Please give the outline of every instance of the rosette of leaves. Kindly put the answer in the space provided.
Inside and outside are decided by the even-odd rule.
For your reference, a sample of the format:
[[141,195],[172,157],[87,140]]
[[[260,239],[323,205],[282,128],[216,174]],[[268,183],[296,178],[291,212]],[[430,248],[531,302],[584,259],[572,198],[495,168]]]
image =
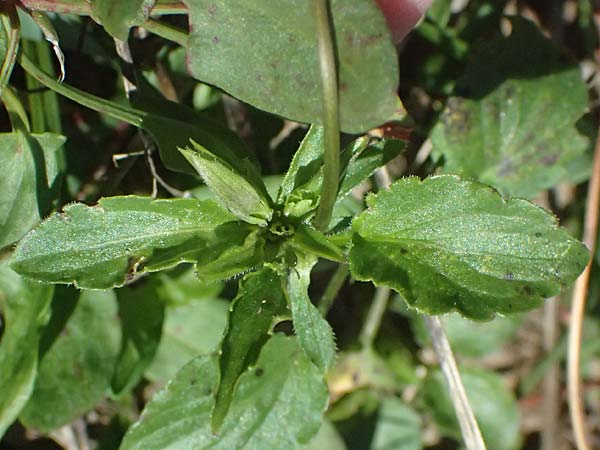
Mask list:
[[[40,224],[21,240],[12,257],[12,267],[25,277],[53,283],[72,283],[82,288],[105,289],[133,282],[143,273],[167,269],[183,262],[194,263],[197,276],[206,281],[243,275],[219,349],[219,357],[195,361],[207,371],[206,386],[197,414],[212,418],[210,428],[187,427],[182,439],[198,448],[213,441],[211,433],[222,431],[223,443],[241,438],[238,429],[229,425],[229,414],[243,414],[239,406],[260,391],[260,360],[276,346],[285,347],[295,361],[301,357],[288,375],[295,378],[298,366],[318,375],[321,388],[311,391],[308,426],[297,428],[293,447],[304,446],[316,431],[327,402],[324,377],[335,359],[335,344],[331,328],[311,302],[308,293],[311,269],[319,257],[350,266],[353,277],[396,288],[410,305],[431,315],[455,310],[472,319],[490,319],[495,314],[532,309],[575,279],[587,262],[587,249],[557,226],[554,216],[523,199],[505,200],[489,186],[451,176],[400,179],[388,189],[368,197],[367,207],[342,234],[326,234],[312,227],[311,220],[318,205],[321,186],[323,145],[320,128],[313,126],[301,144],[274,200],[269,196],[256,167],[250,161],[218,156],[194,142],[180,151],[214,192],[215,200],[179,199],[156,199],[134,196],[103,198],[95,207],[72,203]],[[339,200],[404,147],[402,141],[371,142],[361,137],[343,150]],[[150,438],[155,426],[176,427],[183,417],[163,414],[155,403],[170,403],[184,392],[175,383],[148,405],[148,411],[126,439],[124,448],[160,448],[166,444]],[[298,410],[296,389],[283,378],[279,397],[290,411]],[[291,318],[296,336],[291,342],[272,335],[275,324]],[[188,379],[189,366],[174,378]],[[195,403],[180,408],[196,408]]]

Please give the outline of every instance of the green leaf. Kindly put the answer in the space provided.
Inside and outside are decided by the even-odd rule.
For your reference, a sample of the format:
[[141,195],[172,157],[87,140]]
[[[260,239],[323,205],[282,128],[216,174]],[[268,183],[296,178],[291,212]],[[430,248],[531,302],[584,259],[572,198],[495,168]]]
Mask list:
[[279,277],[276,272],[266,266],[260,271],[248,274],[241,282],[238,293],[231,306],[228,325],[220,346],[220,380],[215,397],[215,402],[212,418],[212,429],[217,432],[223,424],[231,404],[239,377],[251,366],[256,362],[262,348],[267,341],[274,325],[280,316],[284,316],[288,314],[286,302]]
[[[351,147],[345,150],[341,157],[350,158],[341,180],[338,195],[338,203],[356,187],[358,186],[373,174],[379,168],[385,165],[404,151],[406,147],[406,142],[396,139],[384,139],[373,143],[367,146],[362,146],[355,149]],[[360,138],[355,144],[362,144]]]
[[[119,350],[120,333],[117,324],[117,307],[114,293],[110,291],[83,291],[65,327],[50,345],[40,362],[36,384],[28,403],[19,418],[24,425],[46,433],[70,422],[95,406],[106,394],[109,388]],[[51,308],[61,310],[68,299],[56,295]]]
[[38,345],[43,329],[49,318],[49,307],[54,287],[33,282],[26,281],[8,267],[6,263],[1,263],[0,268],[0,308],[3,320],[2,334],[0,342],[0,438],[17,417],[27,401],[33,389],[37,372],[38,360]]
[[368,209],[353,222],[353,245],[350,252],[351,271],[356,278],[391,287],[401,293],[410,305],[427,314],[439,314],[456,310],[468,318],[482,320],[491,319],[495,314],[525,311],[539,306],[542,299],[557,294],[561,288],[574,281],[589,261],[587,249],[557,225],[557,221],[550,213],[522,199],[505,200],[490,187],[474,182],[464,181],[454,176],[437,176],[421,181],[416,178],[403,179],[394,183],[389,190],[368,198]]
[[[482,435],[489,450],[515,450],[521,448],[520,423],[520,416],[518,404],[513,393],[507,389],[501,377],[491,372],[484,371],[480,369],[463,369],[460,374],[468,397],[481,430]],[[423,386],[423,392],[424,400],[433,413],[434,418],[443,433],[457,439],[461,439],[461,433],[443,375],[440,371],[435,371],[427,377]]]
[[[478,358],[492,354],[497,351],[508,341],[515,336],[523,321],[523,317],[512,315],[507,317],[499,316],[488,322],[474,322],[464,318],[457,314],[448,314],[440,318],[452,349],[456,354],[471,358]],[[421,315],[415,314],[412,318],[412,324],[420,342],[425,345],[429,342],[429,336]]]
[[188,147],[179,150],[201,176],[205,182],[232,214],[249,223],[265,226],[271,218],[273,213],[267,191],[262,181],[257,177],[254,183],[250,179],[223,160],[208,151],[198,143],[191,141],[193,149]]
[[564,181],[579,182],[589,176],[589,158],[586,154],[590,141],[577,130],[576,123],[588,108],[588,89],[581,77],[578,63],[566,63],[563,55],[533,24],[521,19],[512,19],[513,31],[509,37],[498,37],[473,56],[471,63],[457,87],[458,96],[450,98],[439,122],[432,132],[433,156],[444,161],[444,171],[456,173],[493,185],[506,195],[533,198],[541,191]]
[[[19,244],[12,258],[12,268],[25,276],[53,283],[73,283],[82,288],[103,289],[122,285],[144,271],[155,271],[174,266],[182,262],[196,262],[203,257],[208,269],[219,263],[218,257],[232,245],[230,227],[236,227],[235,218],[211,201],[202,202],[194,199],[179,199],[157,200],[145,197],[126,196],[101,199],[96,207],[89,207],[82,204],[72,204],[65,207],[63,213],[53,215],[28,234]],[[219,237],[222,232],[227,242],[220,242]],[[239,228],[238,233],[243,235],[244,228]]]
[[130,27],[148,18],[151,10],[156,2],[156,0],[129,0],[125,1],[119,0],[93,0],[91,4],[93,12],[106,31],[113,37],[126,42],[128,36]]
[[112,379],[111,386],[113,393],[117,394],[127,391],[135,386],[141,379],[145,371],[153,360],[160,342],[164,317],[165,307],[158,294],[158,283],[152,279],[116,290],[119,308],[119,315],[122,331],[121,347]]
[[139,110],[133,111],[141,120],[137,125],[150,133],[157,143],[162,161],[166,167],[172,170],[195,174],[197,173],[178,149],[188,146],[191,139],[211,153],[223,160],[253,183],[255,187],[260,186],[260,172],[258,164],[253,160],[245,144],[236,134],[208,115],[194,110],[184,105],[167,100],[147,82],[145,78],[140,75],[137,79],[138,83],[138,90],[136,95],[132,96],[132,105]]
[[319,430],[323,412],[327,404],[327,390],[319,370],[307,359],[294,338],[276,334],[265,345],[256,364],[240,378],[237,392],[219,435],[213,435],[210,426],[210,416],[213,404],[213,395],[218,382],[218,365],[215,356],[198,357],[182,369],[163,391],[157,394],[147,406],[141,418],[128,432],[119,450],[165,450],[202,449],[225,450],[243,448],[247,450],[291,450],[303,448]]
[[[202,354],[206,354],[216,348],[221,339],[227,323],[229,302],[201,292],[186,304],[178,306],[171,306],[166,309],[161,341],[153,361],[145,374],[151,380],[165,383],[176,374],[178,370],[195,357]],[[174,283],[170,283],[164,287],[171,287]]]
[[[234,96],[259,108],[301,122],[320,123],[322,112],[322,101],[315,20],[309,2],[298,0],[284,0],[275,9],[269,0],[186,0],[189,11],[191,33],[189,39],[188,52],[191,74],[200,80],[218,86]],[[332,0],[331,7],[339,65],[341,126],[343,131],[357,133],[365,131],[390,120],[395,111],[398,78],[397,57],[384,17],[372,0]]]
[[423,449],[421,420],[419,416],[412,408],[396,397],[385,398],[377,412],[377,416],[374,434],[371,443],[370,450],[419,450]]
[[286,292],[292,315],[294,329],[303,350],[311,361],[325,374],[329,371],[335,360],[336,347],[332,329],[317,309],[312,303],[308,294],[308,287],[310,283],[310,273],[317,259],[313,257],[300,256],[296,265],[289,269]]
[[59,193],[60,183],[58,164],[58,150],[65,141],[65,137],[55,134],[48,133],[40,134],[31,134],[21,130],[14,132],[0,134],[0,165],[3,169],[3,174],[0,178],[0,191],[3,195],[0,199],[0,248],[10,244],[20,239],[42,218],[50,212]]
[[325,419],[318,433],[304,450],[348,450],[343,439],[337,431],[334,425],[329,420]]
[[309,225],[302,224],[298,224],[295,228],[294,234],[288,242],[291,247],[305,254],[310,254],[338,262],[345,262],[343,250],[330,239],[326,236]]
[[20,33],[20,28],[17,20],[12,20],[8,11],[15,12],[15,5],[9,5],[0,16],[0,96],[8,84],[14,65],[19,47]]

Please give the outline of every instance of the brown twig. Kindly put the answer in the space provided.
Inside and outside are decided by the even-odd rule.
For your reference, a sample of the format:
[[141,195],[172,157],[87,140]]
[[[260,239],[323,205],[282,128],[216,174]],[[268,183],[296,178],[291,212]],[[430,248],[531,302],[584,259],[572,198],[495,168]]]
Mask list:
[[[587,266],[576,282],[572,298],[571,311],[569,325],[568,355],[567,362],[568,399],[571,418],[576,445],[579,450],[591,450],[585,429],[585,417],[584,406],[582,401],[580,371],[580,358],[582,327],[588,290],[591,269],[592,257]],[[598,227],[598,217],[600,197],[600,139],[597,139],[591,179],[589,183],[582,241],[594,256],[596,245],[596,239]]]

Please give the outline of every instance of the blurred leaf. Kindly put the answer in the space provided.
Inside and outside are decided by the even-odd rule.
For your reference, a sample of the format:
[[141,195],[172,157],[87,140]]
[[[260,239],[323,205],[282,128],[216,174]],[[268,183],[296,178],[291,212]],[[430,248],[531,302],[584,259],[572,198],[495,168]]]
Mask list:
[[369,450],[420,450],[423,448],[422,439],[422,431],[421,420],[419,416],[412,408],[396,397],[390,397],[383,400],[378,411],[374,433]]
[[[212,295],[195,298],[185,305],[168,307],[165,312],[165,317],[160,344],[152,363],[146,372],[146,376],[152,380],[165,383],[175,375],[177,371],[196,356],[209,353],[215,349],[221,339],[226,326],[229,307],[229,303]],[[168,286],[179,284],[175,282]]]
[[[173,199],[157,200],[147,197],[126,196],[101,199],[96,207],[90,207],[77,203],[66,206],[62,213],[53,215],[32,231],[20,242],[12,259],[12,265],[15,270],[29,277],[53,283],[75,283],[78,287],[101,289],[122,285],[144,271],[155,271],[174,266],[182,262],[196,262],[220,246],[230,246],[229,240],[224,243],[219,240],[220,226],[236,219],[213,202],[190,199]],[[206,265],[216,264],[212,258]]]
[[54,287],[24,280],[3,262],[0,266],[0,310],[2,318],[2,331],[0,343],[0,438],[11,424],[15,420],[26,403],[33,389],[36,377],[38,364],[38,346],[40,337],[49,317],[49,308]]
[[142,450],[224,449],[243,448],[249,450],[292,450],[304,447],[317,432],[321,424],[323,411],[327,404],[327,390],[319,370],[307,359],[294,338],[276,334],[265,345],[256,364],[241,377],[229,412],[218,436],[211,433],[210,416],[213,405],[213,395],[218,383],[218,364],[215,356],[200,356],[184,367],[168,385],[166,389],[157,394],[147,406],[141,418],[127,433],[120,450]]
[[116,291],[119,307],[119,315],[122,331],[121,348],[111,383],[112,391],[116,394],[127,391],[135,386],[140,380],[153,359],[161,339],[165,307],[158,294],[158,284],[153,278]]
[[10,244],[20,239],[42,218],[51,210],[59,194],[60,179],[57,161],[59,149],[65,141],[65,137],[55,134],[48,133],[40,134],[30,134],[23,130],[10,133],[0,133],[0,164],[4,172],[0,180],[0,191],[3,195],[0,199],[0,248]]
[[286,302],[279,277],[272,269],[266,267],[259,271],[248,274],[240,283],[238,293],[231,306],[228,324],[220,348],[219,368],[220,374],[220,379],[215,396],[215,403],[212,415],[212,425],[213,431],[217,432],[221,427],[229,409],[236,390],[236,385],[240,377],[250,366],[254,365],[276,322],[278,317],[289,314]]
[[[34,391],[19,418],[24,425],[44,432],[48,432],[65,425],[94,407],[108,393],[119,349],[120,334],[117,322],[117,308],[115,294],[110,291],[83,291],[66,325],[41,359]],[[53,308],[66,300],[56,295],[53,302]]]
[[431,135],[434,147],[433,156],[437,159],[443,158],[445,171],[476,179],[494,186],[506,195],[533,198],[541,191],[564,181],[577,183],[589,176],[589,158],[586,154],[590,141],[577,130],[576,123],[586,111],[588,106],[587,86],[581,78],[580,69],[576,63],[566,63],[563,54],[530,22],[516,18],[512,20],[513,32],[508,38],[498,37],[473,56],[471,63],[457,87],[458,96],[449,99],[446,108]]
[[[519,407],[513,393],[506,388],[502,379],[499,375],[481,370],[466,369],[461,371],[461,377],[485,442],[489,450],[515,450],[520,448],[521,438],[519,429],[520,423]],[[457,439],[461,439],[461,433],[448,392],[443,374],[439,371],[435,371],[428,376],[423,387],[424,400],[433,413],[435,420],[443,433]]]
[[249,223],[265,226],[272,217],[273,211],[270,205],[271,200],[268,196],[266,189],[259,177],[254,180],[239,172],[225,161],[212,154],[198,143],[191,141],[192,147],[181,148],[180,151],[201,176],[204,181],[215,194],[223,205],[233,214],[239,218]]
[[[218,86],[234,96],[259,108],[296,121],[311,123],[321,123],[322,100],[315,20],[308,1],[286,0],[275,9],[268,0],[185,0],[190,12],[190,34],[188,50],[191,74],[201,81]],[[333,0],[331,6],[339,64],[341,125],[344,132],[360,133],[390,120],[395,111],[398,78],[397,57],[384,17],[372,0],[356,0],[352,2]]]
[[354,238],[350,253],[351,271],[356,278],[391,287],[399,291],[411,306],[428,314],[440,314],[454,310],[471,319],[490,320],[495,314],[525,311],[538,307],[542,299],[557,294],[561,288],[573,282],[587,264],[588,250],[557,225],[556,219],[545,210],[521,199],[504,200],[495,190],[479,183],[461,180],[454,176],[439,176],[425,179],[408,178],[397,181],[389,189],[367,198],[368,208],[353,222]]
[[336,347],[333,332],[327,321],[323,318],[318,310],[312,303],[308,293],[308,289],[310,282],[310,273],[318,258],[299,255],[296,265],[289,269],[286,293],[291,311],[294,328],[299,343],[309,359],[325,374],[329,371],[335,361]]
[[[464,318],[454,312],[440,317],[453,351],[457,354],[470,358],[479,358],[496,352],[502,345],[515,336],[523,321],[523,317],[519,315],[499,316],[488,322],[474,322]],[[421,315],[415,313],[411,318],[414,331],[422,345],[429,343],[430,339]]]
[[347,450],[345,443],[333,424],[329,420],[325,419],[322,424],[320,429],[316,436],[312,439],[310,443],[304,450]]
[[157,0],[93,0],[91,3],[92,9],[98,20],[111,36],[122,41],[126,41],[129,34],[129,28],[138,23],[145,20],[149,17],[150,12]]

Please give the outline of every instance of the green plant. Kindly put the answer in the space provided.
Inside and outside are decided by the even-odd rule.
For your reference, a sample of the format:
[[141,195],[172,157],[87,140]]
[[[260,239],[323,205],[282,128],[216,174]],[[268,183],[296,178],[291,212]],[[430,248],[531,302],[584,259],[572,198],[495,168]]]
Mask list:
[[[206,84],[193,85],[196,109],[163,98],[170,82],[123,61],[128,83],[120,99],[104,99],[56,80],[46,42],[25,40],[19,49],[19,17],[35,20],[60,56],[54,27],[65,26],[60,15],[47,18],[48,2],[32,0],[4,3],[2,18],[3,63],[0,90],[13,130],[0,135],[0,157],[5,173],[0,181],[0,243],[5,257],[0,266],[3,332],[0,348],[0,432],[4,432],[17,417],[27,427],[49,433],[84,414],[109,392],[121,420],[142,380],[171,381],[149,403],[119,444],[121,449],[238,448],[268,449],[327,448],[338,438],[335,429],[322,445],[312,439],[331,424],[323,418],[331,399],[343,398],[329,412],[329,419],[347,420],[380,409],[383,418],[367,448],[388,448],[390,433],[405,433],[402,449],[421,448],[419,416],[396,396],[381,402],[381,393],[396,392],[402,381],[402,357],[397,354],[383,361],[374,341],[391,287],[412,311],[432,315],[454,312],[476,321],[530,311],[571,284],[588,264],[588,250],[558,225],[556,217],[528,200],[561,182],[587,179],[589,138],[576,127],[587,106],[587,92],[577,70],[531,23],[515,17],[511,37],[498,36],[471,61],[431,131],[432,157],[443,173],[424,177],[406,176],[367,195],[365,207],[350,194],[407,149],[407,140],[364,134],[383,123],[407,126],[408,120],[396,95],[399,77],[394,47],[383,17],[373,0],[287,1],[285,9],[265,0],[188,1],[134,1],[56,2],[53,10],[92,16],[116,42],[126,60],[130,27],[141,27],[173,43],[161,41],[166,57],[180,58],[177,47],[185,49],[190,75]],[[136,144],[144,148],[151,169],[155,145],[166,182],[152,168],[152,175],[172,194],[184,190],[187,198],[156,198],[146,195],[103,196],[93,206],[71,201],[85,190],[63,148],[64,140],[56,94],[141,130]],[[249,148],[243,133],[228,129],[210,97],[198,99],[202,92],[220,95],[210,84],[266,112],[311,125],[286,169],[266,178],[268,146]],[[333,270],[328,297],[332,300],[348,277],[378,286],[380,312],[368,315],[358,351],[344,352],[336,362],[336,340],[326,319],[327,300],[316,307],[309,294],[311,275]],[[493,402],[507,416],[508,440],[475,409],[490,448],[516,449],[519,443],[514,400],[494,374],[464,371],[474,393],[482,383],[499,395]],[[418,382],[409,370],[410,383],[423,383],[422,396],[445,435],[460,438],[437,372]],[[210,336],[192,336],[192,346],[168,364],[170,348],[161,347],[185,315],[196,316],[183,326],[217,328]],[[435,7],[421,33],[454,49],[445,54],[463,61],[465,42],[444,28],[442,6]],[[16,60],[29,89],[45,86],[44,95],[20,94],[8,83]],[[188,15],[190,34],[156,17],[171,13]],[[336,372],[358,374],[350,388],[335,389]],[[224,283],[239,286],[230,305],[218,296]],[[132,175],[132,189],[121,194],[143,190]],[[116,124],[107,120],[98,126],[112,131]],[[560,110],[548,106],[566,96]],[[515,51],[525,42],[530,46],[524,55]],[[205,324],[192,322],[206,316],[215,318]],[[172,311],[188,308],[178,320]],[[266,121],[280,120],[256,111]]]

